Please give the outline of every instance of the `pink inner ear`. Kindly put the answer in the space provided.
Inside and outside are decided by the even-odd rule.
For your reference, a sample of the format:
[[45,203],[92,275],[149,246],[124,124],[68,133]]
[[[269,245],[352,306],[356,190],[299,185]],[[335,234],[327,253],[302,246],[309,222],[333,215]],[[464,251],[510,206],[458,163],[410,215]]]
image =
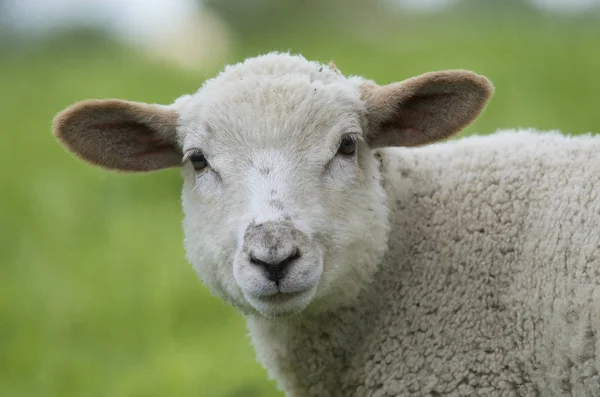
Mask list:
[[142,103],[110,99],[81,101],[65,109],[56,116],[53,122],[54,135],[72,152],[82,159],[94,165],[107,169],[130,172],[145,172],[180,166],[182,157],[181,150],[178,145],[176,132],[178,113],[160,106]]
[[395,112],[391,120],[383,123],[382,127],[390,127],[408,131],[409,130],[416,132],[421,131],[419,120],[423,120],[425,116],[425,112],[421,110],[416,108],[407,107],[403,107]]
[[135,157],[142,157],[160,154],[168,150],[170,151],[174,151],[176,150],[173,145],[167,142],[156,139],[149,137],[141,137],[136,139],[139,142],[144,144],[149,147],[145,150],[135,154]]
[[492,93],[493,88],[487,79],[471,72],[458,71],[431,72],[399,82],[380,87],[369,83],[364,83],[361,87],[361,96],[366,102],[370,118],[375,128],[367,138],[369,145],[373,148],[385,146],[415,146],[427,144],[446,139],[459,132],[473,121],[480,114]]
[[88,128],[102,130],[106,129],[122,131],[123,136],[121,138],[122,143],[128,142],[133,147],[137,148],[135,153],[130,154],[133,157],[138,158],[161,154],[167,151],[171,151],[175,152],[176,148],[170,143],[154,135],[153,131],[143,124],[135,121],[110,121],[92,124]]
[[156,149],[172,148],[173,146],[168,142],[162,139],[157,138],[153,136],[147,136],[141,135],[143,136],[137,136],[132,139],[132,143],[137,143],[146,145]]
[[455,100],[456,93],[438,92],[431,92],[417,95],[402,103],[389,119],[380,125],[383,130],[393,131],[393,134],[383,134],[376,138],[375,142],[380,145],[407,146],[417,146],[448,138],[456,128],[460,121],[456,119],[456,113],[448,103]]
[[90,124],[89,127],[92,128],[99,128],[103,129],[108,128],[122,128],[137,127],[142,126],[139,122],[135,121],[130,121],[117,120],[113,121],[108,121]]
[[394,134],[386,134],[378,137],[377,142],[383,145],[396,145],[409,146],[418,145],[421,140],[423,140],[424,128],[419,122],[425,116],[425,112],[414,108],[404,107],[397,111],[390,121],[382,123],[381,128],[390,131],[394,131]]

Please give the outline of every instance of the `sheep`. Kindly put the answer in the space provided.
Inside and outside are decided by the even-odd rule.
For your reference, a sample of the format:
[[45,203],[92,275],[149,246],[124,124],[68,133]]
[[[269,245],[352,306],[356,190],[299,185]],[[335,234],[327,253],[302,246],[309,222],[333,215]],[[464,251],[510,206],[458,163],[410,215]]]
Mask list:
[[495,89],[488,79],[466,69],[430,72],[383,86],[360,76],[345,76],[336,68],[287,53],[267,53],[227,67],[193,94],[182,96],[168,106],[112,99],[79,101],[58,113],[53,122],[54,135],[66,148],[91,165],[122,172],[147,172],[178,167],[181,171],[185,255],[206,287],[243,314],[259,360],[286,396],[600,396],[600,136],[567,136],[557,131],[500,130],[490,135],[449,139],[470,124],[483,112]]

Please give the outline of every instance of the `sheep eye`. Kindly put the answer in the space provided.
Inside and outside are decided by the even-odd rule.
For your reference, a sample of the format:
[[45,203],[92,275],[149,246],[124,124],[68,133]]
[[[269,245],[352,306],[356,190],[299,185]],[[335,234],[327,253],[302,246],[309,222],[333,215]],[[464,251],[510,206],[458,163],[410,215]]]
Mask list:
[[208,163],[205,157],[202,153],[198,152],[193,154],[189,157],[189,159],[193,167],[196,171],[200,171],[207,167]]
[[356,150],[356,141],[353,139],[349,137],[344,137],[342,140],[338,149],[338,153],[344,155],[349,156],[354,154]]

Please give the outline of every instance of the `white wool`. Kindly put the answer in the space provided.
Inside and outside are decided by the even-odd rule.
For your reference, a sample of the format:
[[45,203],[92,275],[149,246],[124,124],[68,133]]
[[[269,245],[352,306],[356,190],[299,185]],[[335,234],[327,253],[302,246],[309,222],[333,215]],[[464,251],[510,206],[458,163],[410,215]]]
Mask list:
[[329,313],[275,322],[252,316],[248,324],[260,359],[290,396],[364,396],[369,395],[420,396],[442,395],[529,396],[598,396],[600,392],[600,236],[600,137],[588,136],[568,137],[557,132],[515,131],[504,130],[489,136],[475,136],[419,148],[393,148],[381,150],[383,161],[382,176],[392,210],[390,248],[373,283],[359,296],[358,303]]
[[[96,164],[124,170],[152,170],[176,165],[182,153],[184,231],[187,257],[204,283],[216,294],[244,313],[258,358],[286,395],[294,397],[433,396],[600,396],[600,137],[590,135],[570,137],[556,131],[504,130],[488,136],[473,136],[422,147],[388,147],[373,149],[372,141],[384,145],[434,141],[460,129],[480,112],[492,88],[483,77],[461,71],[433,74],[380,88],[360,77],[346,78],[336,69],[287,54],[272,53],[231,66],[191,95],[183,96],[167,108],[123,101],[85,102],[65,111],[55,122],[58,137],[74,152]],[[284,277],[272,267],[290,262]]]
[[[314,134],[316,124],[326,131],[365,127],[357,85],[361,78],[348,79],[318,64],[293,56],[271,54],[230,67],[209,82],[182,107],[180,137],[184,148],[198,144],[215,153],[222,149],[225,171],[256,188],[224,192],[213,179],[203,182],[203,200],[194,194],[194,174],[187,168],[183,198],[187,255],[206,284],[245,313],[258,357],[288,396],[409,396],[475,394],[493,396],[534,394],[591,396],[600,393],[598,338],[599,329],[600,209],[600,138],[588,136],[571,138],[557,132],[501,131],[486,137],[475,136],[419,148],[388,148],[378,151],[382,166],[380,171],[372,153],[364,158],[369,175],[358,184],[343,170],[331,179],[330,189],[324,196],[294,162],[285,165],[290,153],[305,151],[306,164],[329,144]],[[324,232],[324,273],[314,300],[300,315],[273,319],[260,316],[242,293],[231,272],[231,248],[243,233],[235,227],[249,223],[238,204],[261,190],[289,191],[286,204],[297,203],[308,234]],[[260,177],[242,153],[257,146],[267,147],[271,154],[255,154],[255,160],[275,169],[273,179]],[[389,248],[383,262],[381,257],[391,224]],[[209,140],[201,125],[214,131]],[[293,106],[303,106],[303,112],[290,112]]]

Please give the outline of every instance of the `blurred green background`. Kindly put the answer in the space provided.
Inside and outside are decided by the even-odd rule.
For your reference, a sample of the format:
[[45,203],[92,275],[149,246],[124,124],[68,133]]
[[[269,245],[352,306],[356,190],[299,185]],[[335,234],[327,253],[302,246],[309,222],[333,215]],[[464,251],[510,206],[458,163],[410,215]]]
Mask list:
[[[311,59],[335,63],[345,74],[360,74],[384,84],[431,70],[465,68],[487,75],[496,85],[496,93],[483,116],[462,134],[489,133],[499,128],[528,127],[559,129],[570,135],[600,130],[600,21],[598,7],[579,12],[553,12],[524,1],[459,1],[450,6],[416,11],[394,5],[391,1],[332,1],[219,0],[205,1],[192,22],[180,23],[187,28],[164,39],[131,44],[101,29],[67,25],[34,34],[15,28],[10,0],[2,2],[4,12],[0,18],[0,201],[0,397],[45,396],[208,396],[223,397],[282,396],[257,362],[241,316],[209,294],[185,260],[182,245],[179,172],[174,170],[144,175],[120,175],[95,169],[76,160],[56,143],[49,130],[52,117],[65,106],[82,99],[111,97],[168,104],[180,95],[197,90],[203,81],[228,63],[272,50],[299,52]],[[133,15],[143,21],[147,4],[142,3]]]

